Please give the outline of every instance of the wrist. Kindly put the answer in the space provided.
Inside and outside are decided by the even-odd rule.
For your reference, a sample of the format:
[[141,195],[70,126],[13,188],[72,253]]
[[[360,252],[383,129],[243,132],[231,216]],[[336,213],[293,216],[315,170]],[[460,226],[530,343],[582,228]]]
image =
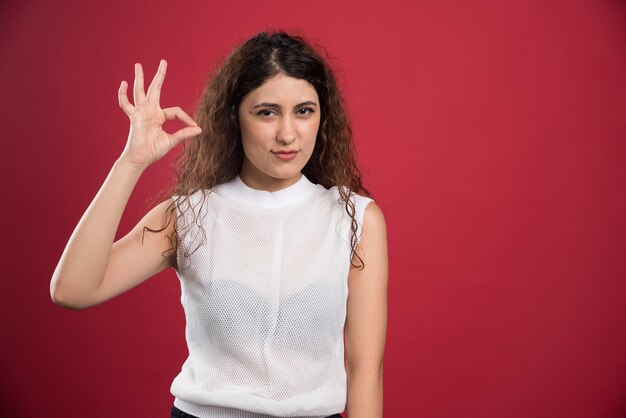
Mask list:
[[147,166],[140,164],[127,160],[123,157],[120,157],[115,161],[114,166],[139,174],[143,173],[143,172],[147,167]]

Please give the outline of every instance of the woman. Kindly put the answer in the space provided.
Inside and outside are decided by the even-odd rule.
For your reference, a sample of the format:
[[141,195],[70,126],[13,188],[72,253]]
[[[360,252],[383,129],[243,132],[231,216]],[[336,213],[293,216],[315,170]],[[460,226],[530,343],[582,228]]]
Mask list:
[[[118,92],[120,106],[132,121],[127,144],[101,188],[74,231],[50,282],[53,302],[70,309],[81,309],[100,304],[130,289],[170,266],[176,270],[181,284],[189,356],[171,385],[174,401],[171,417],[260,417],[269,416],[334,417],[347,408],[348,417],[382,417],[382,379],[387,313],[387,248],[385,220],[380,209],[362,185],[352,142],[352,132],[334,76],[325,59],[301,37],[282,32],[258,33],[231,52],[209,81],[193,119],[178,107],[161,109],[159,99],[168,64],[163,59],[146,95],[141,66],[135,65],[134,106],[129,103],[124,80]],[[113,242],[122,212],[142,171],[186,139],[182,161],[176,168],[177,181],[167,198],[154,207],[125,237]],[[162,130],[163,123],[176,118],[189,125],[171,135]]]

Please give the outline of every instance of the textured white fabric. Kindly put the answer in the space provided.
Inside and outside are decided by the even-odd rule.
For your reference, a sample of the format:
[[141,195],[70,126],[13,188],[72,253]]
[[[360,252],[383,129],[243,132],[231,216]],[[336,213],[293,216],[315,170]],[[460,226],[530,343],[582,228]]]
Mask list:
[[[192,206],[199,215],[197,223],[204,227],[206,238],[193,223],[191,210],[179,220],[178,228],[192,227],[182,243],[191,251],[203,243],[187,260],[178,254],[181,299],[186,319],[186,337],[189,355],[171,386],[175,406],[188,413],[202,418],[323,417],[344,411],[347,398],[346,374],[344,364],[344,329],[348,289],[347,282],[350,266],[351,219],[339,197],[337,186],[327,189],[302,175],[297,183],[275,192],[254,189],[248,186],[237,176],[232,181],[215,186],[200,208],[201,190],[190,196]],[[359,238],[365,209],[372,198],[354,194]]]

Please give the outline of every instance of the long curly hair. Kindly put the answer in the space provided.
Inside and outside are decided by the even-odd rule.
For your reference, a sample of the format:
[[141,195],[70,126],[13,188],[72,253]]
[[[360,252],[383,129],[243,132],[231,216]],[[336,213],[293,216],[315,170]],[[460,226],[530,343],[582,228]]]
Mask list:
[[[259,87],[267,80],[282,72],[291,77],[308,81],[315,89],[318,95],[321,110],[320,123],[313,152],[302,172],[310,181],[328,188],[337,186],[346,211],[351,218],[351,260],[355,254],[364,269],[363,261],[356,252],[357,240],[356,236],[357,226],[354,203],[350,198],[352,192],[371,197],[371,193],[362,185],[361,174],[356,161],[356,150],[353,144],[353,135],[345,104],[337,85],[337,81],[329,64],[322,56],[323,47],[314,49],[304,36],[280,31],[269,30],[256,34],[230,52],[222,62],[218,62],[211,72],[194,114],[194,119],[203,130],[199,135],[183,143],[183,151],[175,160],[173,166],[175,177],[174,183],[161,198],[160,202],[177,196],[167,208],[166,225],[159,230],[144,227],[143,231],[160,232],[168,226],[176,212],[176,207],[183,207],[194,212],[193,223],[201,229],[206,243],[206,234],[197,218],[198,214],[189,201],[189,196],[199,190],[209,192],[215,186],[232,180],[241,170],[244,156],[238,114],[239,105],[249,92]],[[180,245],[182,257],[189,257],[195,250],[190,253],[183,243],[183,237],[187,231],[178,231],[178,218],[186,214],[179,211],[173,233],[167,238],[171,246],[166,252],[173,250],[177,255]],[[202,192],[201,208],[207,195]],[[180,206],[181,199],[185,199],[188,204]]]

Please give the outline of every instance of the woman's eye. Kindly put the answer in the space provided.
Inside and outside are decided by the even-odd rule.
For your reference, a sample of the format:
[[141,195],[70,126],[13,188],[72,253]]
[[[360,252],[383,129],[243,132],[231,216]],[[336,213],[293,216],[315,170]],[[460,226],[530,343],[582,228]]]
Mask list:
[[[271,116],[273,112],[271,110],[267,109],[263,109],[258,112],[257,111],[257,115],[265,117],[267,117]],[[300,115],[307,115],[315,112],[312,108],[302,108],[297,111]]]

